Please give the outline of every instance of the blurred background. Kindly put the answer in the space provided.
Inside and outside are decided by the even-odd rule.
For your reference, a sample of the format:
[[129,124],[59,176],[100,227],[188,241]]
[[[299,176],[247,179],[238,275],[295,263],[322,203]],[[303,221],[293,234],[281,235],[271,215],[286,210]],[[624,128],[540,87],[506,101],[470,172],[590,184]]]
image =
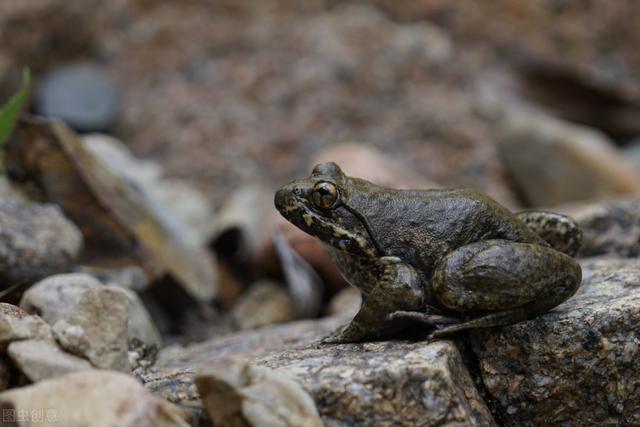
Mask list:
[[[34,78],[29,111],[61,118],[100,149],[100,141],[115,141],[121,149],[149,163],[126,163],[121,156],[109,158],[126,174],[158,175],[158,167],[166,179],[161,197],[217,255],[222,267],[218,280],[224,306],[232,307],[244,288],[264,274],[279,277],[282,267],[275,259],[271,231],[278,220],[272,205],[273,191],[289,180],[308,175],[314,162],[336,160],[346,172],[394,187],[477,187],[514,210],[543,206],[566,212],[571,206],[605,198],[637,197],[640,193],[640,2],[634,1],[497,0],[489,1],[405,0],[340,1],[324,0],[167,1],[155,0],[1,0],[0,5],[0,102],[4,102],[20,88],[22,67],[29,67]],[[333,293],[344,285],[317,246],[292,230],[282,229],[290,245],[308,261]]]

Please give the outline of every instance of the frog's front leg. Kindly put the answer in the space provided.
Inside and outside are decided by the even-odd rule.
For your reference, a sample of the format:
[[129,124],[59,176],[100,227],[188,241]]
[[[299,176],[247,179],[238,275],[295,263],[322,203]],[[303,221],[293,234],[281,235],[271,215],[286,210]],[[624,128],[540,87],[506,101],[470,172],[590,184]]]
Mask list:
[[420,278],[412,266],[403,263],[396,257],[382,257],[379,261],[379,268],[381,273],[376,279],[376,283],[370,293],[363,295],[363,300],[360,310],[349,324],[343,329],[336,332],[323,340],[324,343],[336,343],[359,342],[380,338],[386,335],[389,326],[388,315],[399,310],[411,311],[420,309],[424,302],[424,290]]
[[431,337],[438,337],[466,329],[507,325],[522,321],[547,311],[563,302],[575,293],[581,281],[581,267],[572,257],[546,246],[500,240],[489,240],[474,243],[461,247],[447,255],[435,270],[432,280],[432,287],[435,296],[443,306],[466,317],[466,322],[445,327],[433,333]]

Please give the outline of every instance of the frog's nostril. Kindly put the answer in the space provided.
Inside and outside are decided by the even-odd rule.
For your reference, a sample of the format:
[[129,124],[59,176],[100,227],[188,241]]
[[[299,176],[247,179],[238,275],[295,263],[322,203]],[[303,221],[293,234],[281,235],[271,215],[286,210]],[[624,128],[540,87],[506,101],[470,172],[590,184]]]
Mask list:
[[274,203],[276,208],[279,210],[284,206],[285,196],[285,192],[281,189],[277,191],[276,192],[274,198]]

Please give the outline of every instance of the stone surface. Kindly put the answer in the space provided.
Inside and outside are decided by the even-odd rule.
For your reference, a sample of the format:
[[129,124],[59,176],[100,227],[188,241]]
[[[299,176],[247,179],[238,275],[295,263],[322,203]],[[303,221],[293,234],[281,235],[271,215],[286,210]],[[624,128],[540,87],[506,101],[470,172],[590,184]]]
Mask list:
[[16,422],[7,425],[19,427],[57,427],[61,426],[110,427],[116,425],[120,427],[189,427],[182,412],[173,405],[153,396],[138,382],[130,376],[116,372],[92,370],[68,374],[54,379],[46,380],[30,386],[14,389],[0,393],[0,407],[4,411],[16,413]]
[[46,276],[67,271],[71,268],[77,257],[82,245],[82,235],[75,225],[66,219],[59,208],[53,205],[28,204],[14,201],[0,201],[0,282],[4,285],[11,285],[21,282],[32,283]]
[[500,158],[513,179],[525,203],[531,206],[547,206],[571,201],[586,200],[625,195],[640,196],[640,175],[616,150],[612,143],[602,134],[592,129],[563,122],[543,115],[531,113],[514,115],[505,120],[498,132],[498,143]]
[[248,329],[254,329],[263,326],[288,322],[294,320],[295,316],[293,303],[286,288],[278,283],[266,280],[253,283],[240,298],[233,308],[230,314],[235,327],[241,330]]
[[105,69],[96,64],[88,63],[72,63],[58,66],[47,72],[42,78],[35,95],[37,114],[59,118],[75,129],[83,132],[108,130],[114,123],[118,112],[120,97],[119,89],[108,76]]
[[24,340],[34,338],[38,339],[53,340],[51,327],[39,317],[30,315],[20,308],[10,304],[0,303],[0,349],[4,350],[12,341]]
[[318,414],[314,401],[300,385],[288,376],[268,368],[251,366],[236,359],[222,359],[199,373],[195,378],[199,393],[208,412],[215,425],[220,427],[231,426],[272,427],[287,427],[291,426],[320,427],[325,426]]
[[72,355],[63,351],[52,341],[38,340],[31,339],[29,340],[17,341],[10,344],[7,351],[9,356],[17,368],[32,382],[37,382],[46,379],[63,375],[70,372],[92,369],[91,365],[88,361]]
[[162,341],[159,333],[155,327],[148,312],[135,292],[125,288],[105,285],[90,275],[81,273],[72,273],[52,276],[37,283],[25,292],[21,300],[20,305],[26,312],[39,314],[49,325],[54,325],[57,321],[66,319],[74,310],[87,289],[112,289],[117,292],[122,292],[126,295],[128,302],[128,330],[127,335],[129,340],[136,339],[149,346],[161,347]]
[[578,256],[594,256],[612,254],[627,257],[637,257],[640,253],[640,201],[634,200],[615,200],[568,208],[564,211],[578,222],[583,232],[583,243]]
[[590,425],[640,425],[640,347],[638,337],[638,326],[640,322],[640,261],[633,259],[583,260],[583,284],[575,296],[550,312],[531,320],[502,328],[472,333],[473,348],[478,358],[480,371],[484,385],[494,403],[493,411],[505,426],[531,426],[548,425],[567,426]]
[[399,341],[357,344],[317,346],[318,340],[348,319],[332,317],[317,321],[303,321],[239,334],[191,346],[186,349],[171,348],[161,351],[154,369],[143,377],[147,387],[169,400],[191,408],[200,406],[193,382],[193,376],[196,371],[228,356],[243,357],[252,365],[266,366],[297,381],[313,398],[322,419],[329,426],[368,425],[396,425],[400,423],[423,425],[494,425],[491,415],[475,388],[456,347],[449,341],[432,343]]
[[128,319],[128,299],[124,291],[110,287],[99,287],[85,290],[69,315],[53,324],[53,331],[56,339],[62,348],[72,353],[88,360],[96,367],[129,372],[127,329]]

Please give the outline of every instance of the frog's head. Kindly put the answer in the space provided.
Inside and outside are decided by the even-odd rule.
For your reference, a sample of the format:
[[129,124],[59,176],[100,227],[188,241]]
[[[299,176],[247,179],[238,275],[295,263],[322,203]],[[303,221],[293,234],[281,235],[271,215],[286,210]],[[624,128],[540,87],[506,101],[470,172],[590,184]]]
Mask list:
[[349,186],[351,179],[344,174],[337,164],[330,162],[317,165],[308,178],[294,181],[286,185],[275,193],[275,205],[279,212],[290,222],[307,233],[316,237],[336,248],[357,255],[369,257],[380,256],[381,252],[372,235],[366,219],[349,205]]

